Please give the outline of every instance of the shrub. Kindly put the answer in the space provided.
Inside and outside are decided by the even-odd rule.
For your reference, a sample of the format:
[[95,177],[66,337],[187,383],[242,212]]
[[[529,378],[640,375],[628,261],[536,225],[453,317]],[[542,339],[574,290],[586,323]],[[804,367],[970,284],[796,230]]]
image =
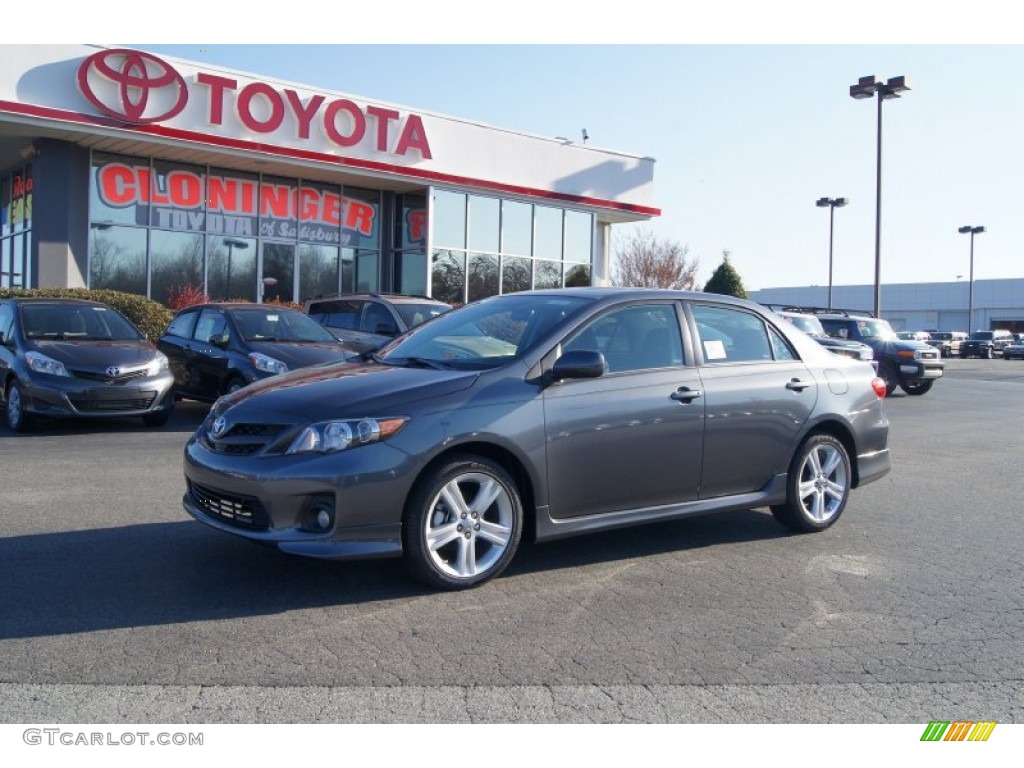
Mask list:
[[140,295],[105,289],[93,290],[82,288],[9,289],[0,287],[0,298],[17,297],[33,297],[70,298],[97,301],[108,305],[117,310],[133,323],[150,339],[154,341],[161,336],[173,317],[173,312],[159,303]]
[[201,287],[189,284],[178,286],[172,286],[169,291],[168,304],[169,308],[173,311],[177,311],[184,308],[208,302],[208,298]]

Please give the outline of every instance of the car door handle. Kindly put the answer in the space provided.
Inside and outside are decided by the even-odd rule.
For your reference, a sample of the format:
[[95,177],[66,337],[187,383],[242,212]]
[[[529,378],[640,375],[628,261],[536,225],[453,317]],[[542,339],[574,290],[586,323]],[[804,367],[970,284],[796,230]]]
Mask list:
[[801,392],[805,389],[811,386],[811,382],[806,382],[795,378],[786,383],[786,388],[794,391]]
[[702,397],[703,391],[699,389],[693,389],[684,386],[676,390],[670,397],[674,400],[685,403],[691,402],[694,399]]

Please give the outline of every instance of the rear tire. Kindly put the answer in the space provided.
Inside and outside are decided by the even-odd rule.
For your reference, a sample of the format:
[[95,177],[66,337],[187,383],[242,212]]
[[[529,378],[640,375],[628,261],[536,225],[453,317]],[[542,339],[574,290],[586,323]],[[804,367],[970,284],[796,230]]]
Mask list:
[[231,394],[246,386],[246,382],[238,376],[232,376],[227,382],[225,386],[225,394]]
[[787,498],[784,504],[772,506],[771,510],[776,519],[784,526],[798,532],[814,532],[824,530],[836,522],[845,508],[852,486],[853,473],[846,448],[840,440],[829,434],[816,434],[808,437],[799,448],[790,465],[787,480]]

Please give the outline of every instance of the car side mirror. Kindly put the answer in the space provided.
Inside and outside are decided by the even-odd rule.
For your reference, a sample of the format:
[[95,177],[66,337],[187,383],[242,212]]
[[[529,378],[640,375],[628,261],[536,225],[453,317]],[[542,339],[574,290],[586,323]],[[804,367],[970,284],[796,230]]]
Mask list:
[[224,333],[224,334],[215,335],[210,337],[210,342],[211,344],[220,348],[225,348],[229,345],[230,338],[229,334]]
[[554,364],[550,373],[550,380],[559,381],[569,379],[584,379],[601,377],[606,371],[607,367],[604,355],[600,352],[588,350],[574,350],[564,353]]
[[398,327],[392,323],[378,323],[375,330],[375,335],[385,335],[383,336],[393,337],[398,335]]

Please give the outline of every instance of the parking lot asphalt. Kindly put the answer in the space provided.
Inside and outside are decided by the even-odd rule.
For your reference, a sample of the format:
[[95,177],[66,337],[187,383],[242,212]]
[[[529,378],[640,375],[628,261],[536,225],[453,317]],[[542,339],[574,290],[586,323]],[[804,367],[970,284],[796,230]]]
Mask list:
[[1024,448],[1024,361],[947,360],[947,375],[925,396],[894,395],[888,402],[893,472],[855,493],[837,526],[819,535],[790,535],[763,509],[633,528],[522,548],[504,576],[469,592],[436,594],[408,579],[399,561],[336,563],[290,557],[208,529],[182,512],[181,449],[207,407],[183,402],[166,428],[148,429],[135,422],[60,423],[26,436],[0,431],[0,462],[6,478],[0,511],[0,721],[9,723],[444,722],[926,722],[937,719],[1024,721],[1024,602],[1020,566],[1024,528],[1019,477]]

